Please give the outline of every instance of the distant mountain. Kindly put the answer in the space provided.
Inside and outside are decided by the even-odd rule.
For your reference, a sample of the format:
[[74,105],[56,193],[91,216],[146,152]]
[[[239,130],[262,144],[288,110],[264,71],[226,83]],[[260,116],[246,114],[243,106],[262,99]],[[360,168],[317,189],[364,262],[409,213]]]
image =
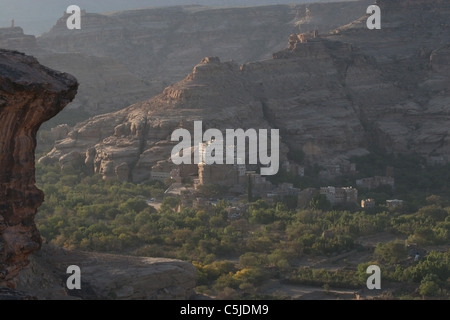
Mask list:
[[26,34],[31,34],[38,35],[48,30],[53,26],[55,21],[59,18],[69,5],[76,4],[87,11],[96,13],[152,7],[179,5],[193,5],[191,4],[214,6],[256,6],[272,4],[279,4],[317,2],[333,2],[336,0],[230,0],[132,0],[38,0],[0,0],[0,27],[7,27],[11,25],[11,20],[15,19],[15,24],[22,27]]
[[148,180],[152,171],[160,172],[171,153],[170,135],[176,128],[183,127],[192,132],[193,121],[203,120],[203,129],[216,128],[222,130],[229,128],[275,128],[280,130],[281,141],[280,158],[285,158],[287,151],[304,153],[306,163],[324,165],[348,164],[350,157],[368,154],[370,150],[385,150],[392,153],[417,154],[427,158],[430,163],[442,163],[450,160],[450,50],[448,17],[450,13],[450,1],[407,0],[401,1],[377,0],[383,13],[382,30],[368,30],[366,23],[367,15],[328,34],[291,34],[288,48],[273,55],[273,58],[241,65],[231,62],[222,62],[217,58],[206,58],[182,81],[167,88],[159,95],[117,112],[94,117],[77,125],[64,140],[58,141],[54,149],[43,161],[57,160],[63,165],[68,162],[83,163],[106,178],[123,177],[125,171],[134,182]]
[[107,14],[87,13],[82,16],[82,30],[73,32],[66,27],[67,15],[53,22],[54,27],[39,37],[25,35],[20,27],[10,28],[0,28],[0,48],[13,49],[35,56],[46,66],[72,74],[78,79],[80,86],[76,99],[60,114],[44,125],[44,129],[64,123],[72,125],[93,115],[119,110],[139,101],[146,100],[161,92],[164,88],[183,79],[202,58],[208,56],[219,56],[223,61],[232,60],[241,63],[270,58],[272,54],[286,47],[289,34],[316,30],[323,33],[357,19],[365,12],[370,0],[328,4],[323,3],[292,5],[278,5],[241,8],[216,8],[200,6],[181,6],[123,11]]

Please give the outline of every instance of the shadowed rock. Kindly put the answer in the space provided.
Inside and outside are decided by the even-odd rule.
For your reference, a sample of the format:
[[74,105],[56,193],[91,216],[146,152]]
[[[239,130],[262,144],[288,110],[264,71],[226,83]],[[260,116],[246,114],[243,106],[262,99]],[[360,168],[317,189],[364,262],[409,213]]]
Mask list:
[[19,271],[28,264],[27,256],[40,248],[41,242],[40,236],[34,222],[36,211],[44,199],[44,195],[35,185],[35,161],[36,133],[42,123],[53,117],[59,112],[74,98],[77,91],[78,84],[75,78],[67,74],[57,72],[39,64],[35,58],[14,51],[0,50],[0,201],[0,286],[14,287]]
[[[132,300],[183,299],[191,298],[196,283],[194,266],[190,263],[178,260],[159,258],[136,257],[69,250],[47,245],[43,245],[41,250],[30,258],[30,264],[21,273],[17,288],[36,296],[40,299],[97,299]],[[66,281],[70,275],[66,273],[69,265],[76,265],[80,267],[81,273],[81,290],[67,290]]]

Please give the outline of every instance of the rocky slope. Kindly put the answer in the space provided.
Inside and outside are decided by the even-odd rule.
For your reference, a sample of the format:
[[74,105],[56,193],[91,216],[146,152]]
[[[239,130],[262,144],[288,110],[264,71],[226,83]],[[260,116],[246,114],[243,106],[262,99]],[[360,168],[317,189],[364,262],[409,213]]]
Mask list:
[[0,118],[2,125],[0,131],[0,277],[0,286],[14,287],[18,272],[28,263],[27,256],[40,248],[41,239],[34,222],[36,211],[44,199],[44,194],[35,187],[35,178],[34,155],[36,144],[36,133],[42,123],[55,115],[74,98],[78,85],[75,78],[69,75],[60,73],[39,65],[36,59],[13,51],[0,50]]
[[[71,251],[44,244],[41,250],[30,258],[30,264],[21,273],[17,289],[37,297],[41,300],[91,299],[141,300],[191,299],[196,282],[194,266],[189,263],[177,260],[158,258],[147,258],[75,251]],[[65,273],[69,265],[76,265],[80,267],[81,273],[81,290],[67,290],[66,281],[70,274]]]
[[[63,163],[77,161],[108,177],[119,177],[118,171],[129,173],[128,177],[136,182],[148,179],[151,170],[157,170],[158,162],[170,158],[171,144],[167,142],[172,131],[180,126],[190,129],[193,121],[203,119],[205,128],[280,128],[283,144],[292,150],[303,150],[309,163],[329,164],[346,162],[350,156],[367,154],[370,147],[374,146],[397,152],[415,152],[428,158],[439,157],[445,161],[450,155],[448,140],[449,111],[448,107],[450,82],[448,70],[449,16],[449,1],[430,2],[417,0],[392,2],[383,0],[378,2],[382,8],[383,16],[382,30],[368,30],[365,25],[366,16],[327,35],[316,37],[291,35],[288,48],[275,54],[273,58],[240,66],[232,62],[220,62],[218,58],[205,59],[182,81],[165,89],[162,94],[118,112],[95,117],[76,126],[66,139],[59,142],[45,160],[55,159]],[[283,148],[282,153],[285,157],[287,148]]]

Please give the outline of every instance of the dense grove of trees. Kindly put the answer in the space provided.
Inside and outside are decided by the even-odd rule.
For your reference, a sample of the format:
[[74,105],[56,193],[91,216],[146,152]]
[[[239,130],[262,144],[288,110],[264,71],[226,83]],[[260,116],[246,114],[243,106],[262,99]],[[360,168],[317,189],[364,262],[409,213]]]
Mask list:
[[[167,186],[160,182],[138,184],[114,181],[104,181],[99,175],[89,176],[78,170],[69,167],[61,171],[58,166],[37,165],[37,184],[45,193],[45,201],[39,210],[36,221],[39,229],[45,241],[64,247],[95,251],[175,258],[191,261],[198,269],[198,292],[225,297],[262,297],[258,289],[267,279],[277,279],[290,283],[310,284],[330,287],[358,288],[365,285],[366,278],[365,267],[374,262],[381,265],[387,279],[411,284],[416,289],[406,294],[433,296],[449,296],[450,250],[444,253],[433,251],[418,261],[410,258],[405,250],[404,241],[379,244],[375,249],[372,261],[360,265],[357,270],[341,270],[335,271],[302,267],[297,263],[304,257],[324,256],[329,257],[353,250],[363,250],[359,241],[360,237],[388,231],[420,246],[450,244],[450,210],[440,196],[429,196],[423,206],[412,212],[408,208],[373,212],[365,211],[332,210],[320,207],[320,199],[316,199],[318,207],[302,210],[291,209],[288,203],[269,204],[262,200],[253,201],[246,212],[236,219],[230,219],[226,210],[229,204],[222,200],[217,205],[198,209],[190,207],[179,207],[179,199],[172,197],[164,197],[164,191]],[[161,209],[157,210],[147,204],[152,197],[162,201]]]

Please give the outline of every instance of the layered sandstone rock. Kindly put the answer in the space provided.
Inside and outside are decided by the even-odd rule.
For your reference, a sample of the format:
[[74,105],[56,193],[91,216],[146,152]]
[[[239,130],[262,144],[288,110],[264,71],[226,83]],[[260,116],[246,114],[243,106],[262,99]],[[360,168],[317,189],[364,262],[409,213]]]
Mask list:
[[[205,131],[208,127],[224,130],[230,128],[247,128],[270,129],[270,125],[264,118],[263,103],[252,94],[249,86],[238,65],[232,61],[223,63],[217,58],[207,58],[202,61],[185,80],[165,89],[163,93],[148,101],[136,104],[119,112],[99,116],[77,125],[67,138],[59,142],[57,146],[47,157],[51,159],[60,159],[75,152],[85,157],[87,164],[106,178],[120,178],[124,175],[117,174],[126,166],[127,170],[131,170],[130,178],[137,182],[150,179],[151,172],[158,167],[159,161],[168,161],[174,143],[169,141],[173,130],[181,126],[193,131],[193,121],[203,119]],[[85,156],[88,149],[89,156]]]
[[35,211],[43,201],[44,195],[35,185],[34,153],[36,145],[36,133],[42,123],[53,117],[73,99],[76,93],[78,85],[76,79],[69,75],[57,72],[40,65],[36,59],[13,51],[0,50],[0,118],[1,122],[0,145],[0,280],[0,286],[5,286],[13,287],[18,273],[27,263],[27,258],[29,254],[39,249],[41,241],[34,222]]
[[107,178],[119,178],[118,172],[128,172],[130,179],[137,181],[147,180],[158,161],[169,160],[172,144],[168,142],[171,132],[180,126],[192,130],[193,120],[204,120],[204,128],[253,128],[257,129],[272,128],[280,129],[283,144],[282,157],[286,157],[287,150],[302,150],[306,155],[306,162],[319,164],[346,163],[351,156],[368,154],[370,147],[383,148],[390,152],[417,153],[426,157],[436,156],[450,157],[450,148],[447,127],[450,122],[448,105],[450,81],[448,70],[448,36],[450,28],[447,19],[450,12],[448,2],[441,2],[431,5],[425,1],[406,1],[390,6],[388,1],[381,1],[383,12],[382,30],[368,30],[365,24],[366,16],[334,31],[329,35],[291,36],[289,48],[274,54],[272,58],[239,66],[232,62],[222,62],[217,58],[205,59],[182,81],[165,89],[160,95],[121,111],[96,117],[77,125],[66,139],[57,144],[48,157],[58,160],[66,154],[75,151],[84,157],[89,149],[89,166]]

